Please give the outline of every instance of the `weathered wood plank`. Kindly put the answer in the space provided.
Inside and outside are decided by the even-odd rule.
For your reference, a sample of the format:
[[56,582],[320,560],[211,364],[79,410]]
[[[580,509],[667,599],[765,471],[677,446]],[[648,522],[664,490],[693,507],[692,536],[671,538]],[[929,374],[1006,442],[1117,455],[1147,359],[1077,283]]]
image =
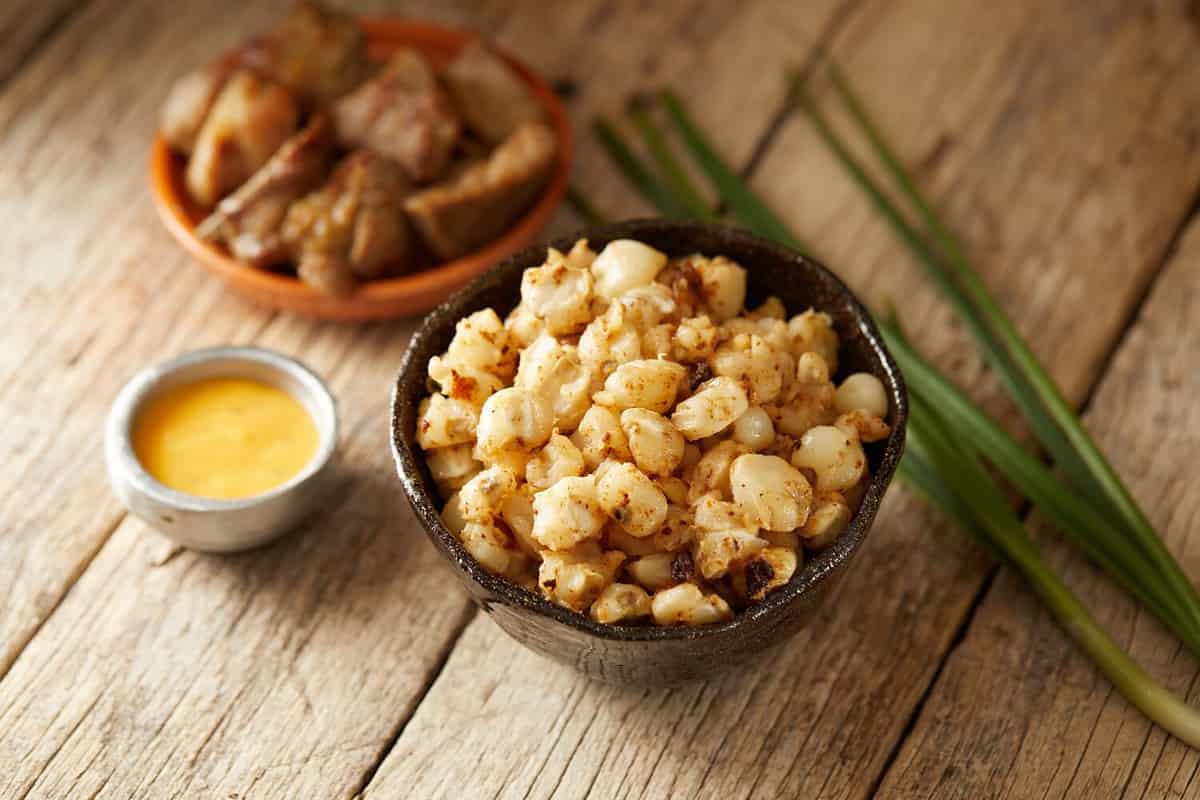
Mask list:
[[[1166,735],[1129,706],[1039,606],[1017,577],[1004,573],[981,606],[966,639],[952,655],[882,789],[884,797],[1029,797],[1186,797],[1195,795],[1200,755]],[[1193,400],[1200,381],[1194,368],[1200,341],[1200,223],[1193,222],[1103,379],[1086,420],[1191,576],[1200,571],[1200,540],[1195,530],[1200,514],[1200,496],[1187,476],[1193,469],[1200,412]],[[1043,535],[1052,561],[1105,627],[1144,666],[1171,689],[1196,701],[1197,662],[1156,621],[1052,534]]]
[[67,0],[34,0],[28,3],[15,0],[0,6],[0,42],[4,43],[0,51],[0,85],[2,85],[26,63],[32,55],[53,35],[55,30],[70,15],[77,12],[84,3]]
[[[0,334],[0,404],[8,422],[0,447],[9,470],[0,485],[5,534],[0,541],[0,674],[4,671],[123,517],[107,486],[102,457],[102,419],[122,382],[147,361],[185,348],[230,341],[247,342],[271,316],[223,297],[219,287],[191,266],[157,224],[147,196],[144,156],[158,105],[171,77],[156,64],[191,65],[225,41],[227,35],[203,26],[204,12],[182,6],[169,10],[100,2],[73,20],[0,97],[0,168],[7,177],[0,192],[0,210],[6,221],[0,252],[6,289],[0,300],[6,324]],[[231,16],[231,24],[256,24],[249,11],[246,17]],[[257,22],[268,16],[259,8]]]
[[[145,195],[144,156],[161,98],[174,74],[269,19],[279,8],[271,4],[137,4],[100,1],[0,95],[0,168],[15,179],[0,189],[5,276],[13,290],[0,301],[9,323],[0,333],[1,406],[13,423],[0,444],[11,467],[0,488],[7,530],[0,544],[0,589],[10,599],[0,611],[0,781],[0,794],[131,796],[323,796],[353,794],[407,716],[464,620],[467,600],[451,586],[400,500],[385,443],[389,381],[412,323],[349,328],[272,315],[232,299],[194,268],[160,230]],[[118,386],[140,365],[192,347],[226,341],[262,343],[302,357],[331,380],[344,413],[346,487],[307,532],[258,553],[222,559],[182,553],[158,567],[161,546],[136,519],[124,518],[106,486],[100,444],[101,421]],[[593,0],[548,18],[537,4],[429,5],[439,18],[486,30],[552,76],[572,76],[579,90],[573,102],[581,134],[593,110],[653,78],[714,71],[717,44],[731,27],[746,41],[770,41],[779,60],[795,48],[777,8],[765,6],[743,22],[736,7],[686,3],[653,9]],[[761,102],[721,137],[731,150],[748,154],[773,114],[772,102]],[[739,84],[731,81],[692,98],[702,116],[736,107]],[[589,139],[578,150],[598,189],[615,183]],[[619,54],[658,52],[663,59],[644,64]],[[780,79],[755,88],[778,101]]]
[[[1195,128],[1200,97],[1182,90],[1200,62],[1181,8],[1031,3],[950,6],[930,0],[909,0],[857,8],[833,48],[908,158],[916,164],[999,293],[1072,397],[1081,398],[1188,206],[1200,175]],[[451,796],[464,790],[507,797],[865,797],[870,793],[981,584],[985,571],[978,553],[899,491],[890,496],[874,534],[828,610],[808,630],[755,671],[669,692],[630,693],[581,682],[566,670],[524,652],[482,618],[474,621],[365,794],[384,798],[409,789],[422,796]],[[756,172],[756,183],[795,226],[870,301],[896,297],[921,344],[994,406],[998,398],[945,309],[799,118],[784,129]]]

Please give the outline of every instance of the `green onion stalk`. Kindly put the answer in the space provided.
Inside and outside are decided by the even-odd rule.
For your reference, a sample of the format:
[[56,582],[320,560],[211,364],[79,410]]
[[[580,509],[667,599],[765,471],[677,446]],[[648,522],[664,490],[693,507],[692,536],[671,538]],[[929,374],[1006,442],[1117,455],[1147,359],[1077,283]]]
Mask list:
[[[1079,493],[1063,485],[1055,474],[986,415],[917,352],[894,320],[880,319],[880,327],[910,384],[909,448],[900,466],[900,477],[1000,560],[1020,573],[1049,610],[1125,697],[1156,723],[1193,747],[1200,747],[1200,714],[1153,681],[1109,636],[1049,566],[983,463],[988,461],[1072,542],[1173,631],[1195,653],[1200,654],[1200,598],[1047,374],[983,284],[952,233],[940,221],[839,71],[833,71],[834,86],[876,153],[928,229],[934,244],[929,243],[849,152],[798,80],[791,87],[788,103],[806,113],[827,146],[920,263],[974,335],[988,363],[1025,418],[1035,436]],[[643,165],[612,125],[597,119],[594,129],[619,169],[641,195],[667,217],[705,221],[715,218],[653,121],[646,100],[632,105],[630,115],[658,169]],[[689,156],[712,183],[726,209],[749,230],[797,250],[811,252],[720,157],[677,96],[667,90],[659,100]]]

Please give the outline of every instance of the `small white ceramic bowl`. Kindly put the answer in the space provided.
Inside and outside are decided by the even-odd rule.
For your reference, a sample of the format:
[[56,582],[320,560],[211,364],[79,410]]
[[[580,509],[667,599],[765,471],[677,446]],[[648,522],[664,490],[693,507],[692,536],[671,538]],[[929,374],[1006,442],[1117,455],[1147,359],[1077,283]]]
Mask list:
[[[299,362],[272,351],[251,347],[224,347],[195,351],[139,372],[119,393],[107,419],[105,448],[107,466],[114,491],[128,509],[165,535],[188,548],[210,552],[234,552],[263,545],[301,522],[314,508],[326,487],[339,433],[335,399],[321,379]],[[314,421],[320,440],[318,451],[304,470],[285,483],[265,493],[238,500],[211,499],[180,492],[157,481],[141,465],[132,447],[132,429],[140,408],[153,396],[175,386],[215,377],[251,378],[283,390],[300,402]]]

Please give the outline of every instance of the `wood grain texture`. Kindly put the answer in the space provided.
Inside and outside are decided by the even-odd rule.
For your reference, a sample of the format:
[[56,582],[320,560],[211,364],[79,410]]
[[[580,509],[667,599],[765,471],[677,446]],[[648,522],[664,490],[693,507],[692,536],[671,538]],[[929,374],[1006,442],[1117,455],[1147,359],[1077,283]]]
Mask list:
[[34,3],[13,2],[0,5],[0,40],[4,44],[0,51],[0,87],[23,66],[70,16],[86,4],[86,0],[42,0]]
[[[1196,121],[1194,34],[1179,6],[1129,7],[1123,4],[1026,3],[952,6],[927,0],[856,7],[832,49],[938,198],[1001,298],[1072,398],[1082,399],[1189,207],[1200,176]],[[868,797],[982,584],[984,562],[959,536],[897,491],[890,496],[877,527],[826,615],[759,669],[696,687],[638,694],[582,683],[568,672],[519,650],[483,618],[474,621],[365,794],[384,798],[413,787],[420,796],[452,796],[464,790],[503,797]],[[962,335],[913,265],[798,117],[780,132],[755,174],[757,185],[819,253],[871,302],[895,297],[921,345],[994,408],[1003,408]]]
[[[173,76],[273,19],[279,3],[129,3],[100,0],[63,29],[0,95],[0,208],[6,215],[0,266],[9,287],[0,299],[7,325],[0,329],[0,404],[9,422],[0,449],[9,468],[0,488],[6,535],[0,539],[0,715],[0,795],[43,797],[229,796],[248,797],[347,796],[357,792],[416,703],[470,613],[400,499],[386,447],[388,385],[412,323],[352,328],[277,316],[235,300],[188,262],[158,225],[148,202],[144,158],[162,98]],[[198,346],[250,341],[300,357],[329,379],[339,398],[345,434],[343,489],[304,533],[261,551],[230,559],[171,553],[138,520],[125,517],[106,486],[100,432],[107,406],[123,382],[141,366]],[[825,7],[807,9],[799,20],[786,16],[785,4],[766,4],[743,16],[724,5],[676,4],[660,9],[595,0],[547,17],[537,3],[406,4],[405,12],[475,28],[494,36],[552,77],[570,76],[578,89],[571,104],[582,133],[594,110],[655,79],[676,79],[691,68],[689,96],[702,119],[721,118],[745,97],[739,81],[710,85],[697,76],[716,71],[719,39],[733,29],[743,42],[769,41],[780,64],[795,48],[802,24],[819,24]],[[720,139],[732,151],[748,154],[767,127],[784,89],[781,78],[755,84],[756,101]],[[617,185],[589,138],[578,151],[593,187]],[[662,59],[643,62],[619,54],[655,52]]]
[[[1194,797],[1200,790],[1200,756],[1150,723],[1120,696],[1039,606],[1018,578],[1005,572],[982,605],[966,639],[953,653],[883,787],[883,797],[1110,797],[1145,798]],[[1189,575],[1200,575],[1200,498],[1193,481],[1200,412],[1194,400],[1200,383],[1194,364],[1200,340],[1200,222],[1193,222],[1122,345],[1098,390],[1086,421]],[[1048,530],[1041,531],[1050,558],[1101,623],[1154,676],[1194,705],[1200,698],[1197,662],[1168,631]]]

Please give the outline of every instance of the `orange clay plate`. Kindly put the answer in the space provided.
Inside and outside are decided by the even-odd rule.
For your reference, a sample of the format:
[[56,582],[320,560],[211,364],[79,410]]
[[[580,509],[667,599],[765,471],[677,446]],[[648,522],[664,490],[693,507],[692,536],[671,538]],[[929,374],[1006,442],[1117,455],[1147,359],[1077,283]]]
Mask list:
[[[259,270],[235,260],[221,248],[199,239],[193,231],[205,212],[193,204],[184,189],[184,160],[171,152],[162,136],[157,134],[150,152],[150,174],[153,197],[160,217],[174,238],[207,270],[221,278],[234,291],[259,304],[324,319],[350,321],[394,318],[422,313],[438,304],[476,275],[529,244],[547,226],[565,195],[572,152],[572,138],[566,111],[555,93],[539,76],[507,52],[499,51],[541,102],[548,121],[558,138],[558,161],[539,200],[508,231],[479,250],[455,260],[429,266],[403,276],[366,282],[351,296],[337,297],[323,294],[292,276]],[[359,21],[366,34],[370,57],[382,60],[399,47],[413,47],[424,53],[437,68],[446,65],[474,35],[464,31],[392,18],[366,18]]]

